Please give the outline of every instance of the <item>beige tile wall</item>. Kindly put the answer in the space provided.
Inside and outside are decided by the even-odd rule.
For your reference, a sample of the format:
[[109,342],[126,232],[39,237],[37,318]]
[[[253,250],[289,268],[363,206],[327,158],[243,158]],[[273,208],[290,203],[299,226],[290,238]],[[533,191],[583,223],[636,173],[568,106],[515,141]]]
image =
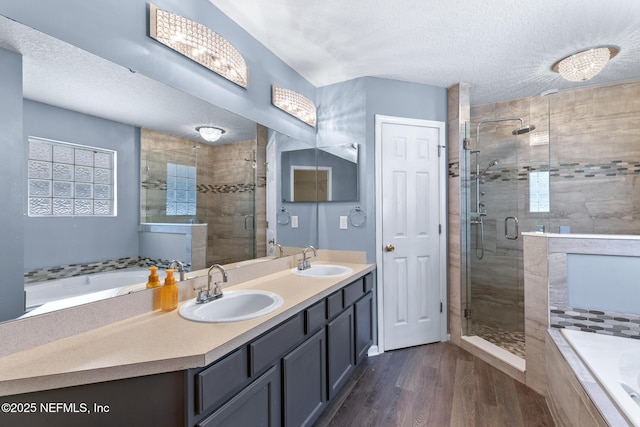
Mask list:
[[[197,166],[197,222],[208,223],[207,251],[205,265],[216,263],[225,264],[253,258],[266,256],[266,156],[267,128],[258,126],[257,139],[230,144],[213,146],[145,129],[141,131],[141,156],[142,160],[141,177],[141,217],[143,222],[173,222],[190,220],[185,217],[167,217],[165,213],[166,191],[166,161]],[[252,226],[256,227],[255,244]]]

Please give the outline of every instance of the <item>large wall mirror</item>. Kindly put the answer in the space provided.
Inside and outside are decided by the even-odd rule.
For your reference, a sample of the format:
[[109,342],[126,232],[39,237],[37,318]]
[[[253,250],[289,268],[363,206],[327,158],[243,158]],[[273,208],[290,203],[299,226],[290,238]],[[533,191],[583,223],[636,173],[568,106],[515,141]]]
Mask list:
[[[0,48],[23,54],[23,82],[25,165],[28,161],[27,139],[33,137],[117,151],[117,182],[113,182],[117,208],[114,216],[94,216],[60,215],[26,216],[27,197],[33,176],[25,178],[24,255],[25,291],[42,288],[37,300],[27,301],[32,314],[48,303],[51,309],[66,307],[60,301],[77,298],[73,305],[120,294],[122,290],[103,288],[97,291],[87,285],[111,280],[94,280],[94,274],[104,270],[139,269],[138,282],[148,274],[142,261],[165,263],[179,257],[170,251],[177,246],[205,252],[192,267],[203,268],[213,263],[227,264],[256,259],[271,259],[274,240],[285,246],[303,247],[309,240],[317,244],[317,216],[304,218],[294,233],[278,233],[276,220],[270,232],[267,220],[281,207],[276,181],[268,183],[268,169],[278,170],[279,155],[267,166],[267,146],[271,139],[287,138],[260,125],[11,20],[0,15]],[[224,129],[225,133],[214,143],[206,143],[197,133],[196,126],[213,125]],[[179,230],[206,226],[207,233],[199,248],[192,240],[196,236]],[[187,185],[189,192],[177,196],[174,190]],[[176,205],[183,202],[187,205],[186,211]],[[151,249],[170,249],[151,254]],[[58,279],[75,281],[60,284]],[[156,230],[157,225],[171,227]],[[8,319],[0,313],[0,321]]]
[[282,182],[281,194],[283,202],[339,202],[358,201],[358,145],[354,143],[338,145],[283,151],[280,159]]

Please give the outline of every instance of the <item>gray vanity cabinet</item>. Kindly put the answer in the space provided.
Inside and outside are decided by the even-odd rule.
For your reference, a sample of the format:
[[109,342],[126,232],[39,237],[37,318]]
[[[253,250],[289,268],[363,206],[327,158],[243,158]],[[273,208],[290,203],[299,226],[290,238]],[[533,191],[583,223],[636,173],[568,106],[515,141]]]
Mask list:
[[355,348],[356,364],[366,358],[368,350],[371,346],[373,342],[373,296],[371,292],[368,292],[365,296],[355,303],[354,307],[355,329]]
[[90,425],[151,425],[158,427],[264,426],[268,427],[312,425],[329,402],[346,382],[366,353],[372,342],[373,303],[370,273],[305,308],[249,342],[240,346],[206,367],[3,397],[3,402],[19,404],[30,401],[35,405],[64,402],[72,409],[80,411],[52,415],[44,412],[26,413],[0,413],[0,425],[40,425],[68,427]]
[[373,340],[372,317],[373,313],[372,274],[367,274],[308,307],[204,369],[193,370],[187,387],[192,391],[189,406],[192,412],[188,417],[188,426],[273,426],[296,427],[313,425],[327,405],[349,379],[357,364],[365,357]]
[[274,366],[216,411],[205,419],[197,424],[197,427],[239,427],[256,426],[273,427],[280,426],[281,417],[280,413],[281,401],[280,372],[278,366]]
[[328,397],[330,401],[333,398],[349,378],[355,366],[354,325],[354,313],[353,306],[350,306],[326,325],[327,337],[328,355],[327,359],[328,385]]
[[283,426],[311,426],[321,413],[327,401],[326,394],[326,359],[325,330],[321,329],[305,342],[282,359],[283,385]]

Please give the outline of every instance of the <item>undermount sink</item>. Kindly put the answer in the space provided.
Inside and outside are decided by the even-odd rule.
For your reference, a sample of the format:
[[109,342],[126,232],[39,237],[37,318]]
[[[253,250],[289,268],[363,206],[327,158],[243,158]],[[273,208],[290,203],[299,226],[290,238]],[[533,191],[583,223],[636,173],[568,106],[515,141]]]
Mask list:
[[351,268],[337,265],[323,264],[319,265],[313,265],[309,268],[304,270],[299,270],[297,267],[291,270],[292,273],[300,276],[309,277],[335,277],[345,275],[350,273],[353,271]]
[[272,292],[256,290],[239,290],[235,291],[224,291],[221,298],[202,304],[196,304],[195,298],[186,302],[179,308],[179,315],[188,320],[199,322],[212,323],[220,323],[240,321],[259,317],[272,312],[278,309],[283,304],[283,300],[281,296]]

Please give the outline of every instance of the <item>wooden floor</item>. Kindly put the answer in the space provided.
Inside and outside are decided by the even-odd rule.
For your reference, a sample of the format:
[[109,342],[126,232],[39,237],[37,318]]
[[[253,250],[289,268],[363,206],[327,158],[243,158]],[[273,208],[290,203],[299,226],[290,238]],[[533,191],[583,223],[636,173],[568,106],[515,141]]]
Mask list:
[[404,426],[485,426],[489,427],[550,426],[554,424],[542,396],[451,343],[437,343],[417,347],[387,352],[369,359],[359,368],[350,382],[325,411],[317,422],[315,427]]

